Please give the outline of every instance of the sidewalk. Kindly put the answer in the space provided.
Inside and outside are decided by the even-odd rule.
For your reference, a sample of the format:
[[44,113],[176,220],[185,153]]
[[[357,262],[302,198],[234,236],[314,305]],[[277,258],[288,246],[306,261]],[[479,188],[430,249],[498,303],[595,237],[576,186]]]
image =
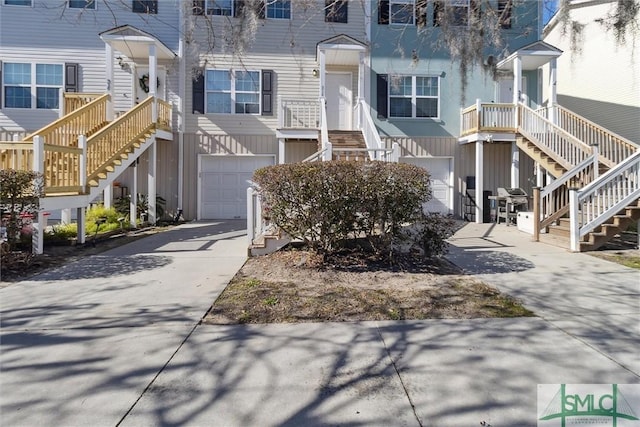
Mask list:
[[189,224],[1,290],[2,309],[0,393],[0,425],[148,426],[173,425],[204,426],[318,426],[322,425],[377,426],[478,426],[482,421],[493,426],[536,426],[538,383],[640,383],[640,364],[634,351],[640,342],[639,272],[585,255],[529,242],[529,237],[510,227],[468,224],[452,238],[451,259],[470,273],[522,299],[526,306],[542,316],[536,318],[220,326],[196,324],[244,260],[246,241],[233,224]]

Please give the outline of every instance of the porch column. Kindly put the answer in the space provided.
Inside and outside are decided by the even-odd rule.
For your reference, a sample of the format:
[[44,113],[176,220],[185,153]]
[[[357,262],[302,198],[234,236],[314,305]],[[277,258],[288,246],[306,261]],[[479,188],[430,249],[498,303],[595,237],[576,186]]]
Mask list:
[[77,244],[84,244],[86,241],[86,207],[77,208]]
[[476,172],[475,177],[475,196],[476,202],[475,215],[476,223],[479,224],[483,223],[483,152],[483,141],[476,141],[476,151],[475,168]]
[[[514,60],[513,67],[514,80],[513,87],[513,104],[517,107],[521,99],[522,89],[522,61],[521,57],[517,56]],[[514,121],[516,128],[519,126],[519,108],[515,108],[515,114]]]
[[320,89],[319,96],[321,97],[325,97],[326,72],[326,64],[325,51],[321,49],[319,51],[319,59],[320,65],[319,63],[320,68],[319,72],[320,74]]
[[365,88],[365,52],[360,50],[359,55],[358,81],[358,92],[357,99],[360,100],[364,98]]
[[148,189],[147,193],[148,213],[148,221],[152,224],[156,224],[156,174],[157,152],[157,145],[155,136],[153,136],[153,141],[148,150]]
[[61,209],[61,223],[67,225],[71,223],[71,208]]
[[557,58],[551,59],[549,64],[550,66],[549,86],[550,91],[549,100],[549,119],[552,123],[557,124],[556,104],[557,106]]
[[535,166],[536,174],[536,187],[540,188],[544,187],[544,178],[543,174],[545,174],[546,173],[541,166],[539,162],[536,162]]
[[103,191],[103,201],[104,207],[108,209],[112,206],[113,194],[113,189],[112,184],[108,184]]
[[511,146],[511,187],[516,188],[520,187],[519,182],[519,149],[515,141],[512,141]]
[[278,164],[284,164],[285,162],[285,138],[278,138]]
[[105,46],[105,62],[106,86],[106,90],[110,97],[107,102],[106,117],[107,121],[112,121],[114,118],[114,107],[113,103],[114,95],[114,75],[113,60],[114,62],[113,53],[113,49],[110,44],[106,43]]
[[[156,48],[155,44],[149,44],[149,96],[156,98],[157,92],[157,59]],[[152,120],[154,123],[157,122],[158,116],[157,103],[155,99],[152,105]]]
[[133,163],[133,177],[131,187],[132,185],[130,196],[130,224],[131,228],[137,228],[137,221],[136,223],[137,215],[137,192],[138,194],[137,188],[138,170],[137,166],[138,160],[136,159]]

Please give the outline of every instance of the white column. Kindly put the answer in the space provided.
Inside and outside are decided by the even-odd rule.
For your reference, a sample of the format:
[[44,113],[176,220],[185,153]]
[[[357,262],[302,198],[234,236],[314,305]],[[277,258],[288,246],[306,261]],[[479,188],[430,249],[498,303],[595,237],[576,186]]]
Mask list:
[[326,72],[326,64],[325,51],[323,50],[319,50],[320,74],[320,89],[319,96],[321,97],[325,97]]
[[[513,87],[513,103],[516,107],[519,103],[521,98],[522,92],[522,62],[521,57],[517,56],[514,60],[513,69],[514,78]],[[515,116],[514,121],[516,128],[519,126],[519,108],[514,108]]]
[[114,89],[114,85],[113,50],[110,44],[106,43],[105,46],[105,63],[106,85],[106,90],[110,97],[107,103],[106,119],[109,121],[112,121],[114,117],[114,110],[113,101],[115,92]]
[[358,82],[358,93],[357,97],[359,101],[364,98],[365,90],[365,52],[361,51],[359,54]]
[[148,150],[148,193],[147,197],[148,207],[148,220],[151,224],[155,224],[157,219],[156,212],[156,175],[157,153],[157,144],[155,140],[155,136],[153,136],[153,141]]
[[536,162],[535,166],[536,174],[536,186],[540,188],[544,187],[544,178],[543,174],[545,173],[539,162]]
[[[148,50],[149,48],[149,96],[155,98],[157,95],[157,59],[156,48],[155,44],[150,44]],[[154,123],[157,122],[158,116],[157,106],[157,102],[154,100],[152,108],[152,120]]]
[[103,193],[103,203],[105,208],[111,208],[112,204],[113,196],[113,188],[111,183],[104,188]]
[[137,158],[133,164],[133,173],[132,186],[130,196],[130,224],[131,228],[137,228],[137,221],[136,223],[137,215],[137,194],[138,192],[137,187],[138,171],[137,162]]
[[33,231],[32,240],[32,253],[38,255],[43,253],[44,238],[44,234],[46,226],[45,219],[44,211],[38,211],[37,216],[33,222],[32,220],[32,227]]
[[71,223],[71,209],[69,208],[65,209],[62,209],[61,212],[61,223],[66,225]]
[[550,92],[548,105],[549,109],[549,119],[552,123],[557,124],[556,104],[557,106],[557,59],[553,58],[550,62],[550,67],[549,86]]
[[77,208],[77,244],[84,244],[86,240],[86,223],[85,225],[86,217],[86,207]]
[[483,223],[483,153],[483,141],[477,141],[476,143],[475,176],[475,181],[476,187],[475,192],[476,206],[475,213],[476,223],[480,224]]
[[520,187],[519,182],[519,149],[515,141],[512,141],[511,146],[511,187],[516,188]]
[[286,145],[285,138],[278,138],[278,164],[284,164],[285,162],[285,153]]

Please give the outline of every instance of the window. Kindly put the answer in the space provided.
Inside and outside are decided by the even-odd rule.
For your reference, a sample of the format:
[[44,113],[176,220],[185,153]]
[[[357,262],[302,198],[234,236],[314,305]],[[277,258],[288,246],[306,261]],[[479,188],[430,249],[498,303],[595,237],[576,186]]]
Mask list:
[[32,6],[32,0],[4,0],[4,4],[6,5],[25,6]]
[[207,0],[207,6],[206,13],[210,15],[233,16],[233,0]]
[[391,79],[389,83],[389,116],[399,118],[439,118],[439,77],[431,76],[399,76]]
[[414,25],[414,4],[413,0],[392,0],[389,2],[390,12],[389,10],[390,22],[391,24],[395,24]]
[[266,6],[266,14],[267,18],[278,19],[291,19],[291,0],[269,0]]
[[137,13],[158,14],[158,0],[133,0],[132,9],[133,13]]
[[498,11],[499,21],[501,28],[506,29],[510,29],[512,26],[512,0],[498,0]]
[[436,1],[434,4],[433,26],[439,26],[446,17],[448,24],[452,26],[468,26],[469,24],[471,14],[479,18],[480,14],[480,6],[478,0],[448,0],[444,1]]
[[348,23],[348,0],[325,0],[325,22],[342,23]]
[[[63,85],[63,66],[58,64],[5,63],[3,75],[4,99],[4,108],[16,108],[59,109],[59,98],[60,90]],[[35,105],[32,103],[35,99]]]
[[90,9],[96,9],[96,1],[94,0],[69,0],[68,5],[69,8]]
[[232,114],[260,114],[260,72],[255,71],[206,70],[206,113]]

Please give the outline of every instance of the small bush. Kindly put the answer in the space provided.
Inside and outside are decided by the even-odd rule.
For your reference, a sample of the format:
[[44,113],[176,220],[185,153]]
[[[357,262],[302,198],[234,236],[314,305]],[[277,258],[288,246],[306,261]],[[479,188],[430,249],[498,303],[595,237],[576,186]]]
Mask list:
[[448,252],[448,243],[445,241],[455,233],[455,220],[450,216],[444,216],[438,213],[428,213],[405,230],[404,230],[399,239],[401,241],[407,241],[415,248],[419,249],[425,257],[429,258],[441,256]]
[[393,237],[399,233],[403,224],[413,222],[422,215],[422,204],[432,198],[428,172],[422,168],[408,164],[372,162],[333,161],[276,165],[260,169],[254,175],[254,180],[258,185],[265,205],[273,222],[294,238],[304,239],[315,251],[326,253],[337,250],[345,240],[364,237],[380,252],[390,250]]

